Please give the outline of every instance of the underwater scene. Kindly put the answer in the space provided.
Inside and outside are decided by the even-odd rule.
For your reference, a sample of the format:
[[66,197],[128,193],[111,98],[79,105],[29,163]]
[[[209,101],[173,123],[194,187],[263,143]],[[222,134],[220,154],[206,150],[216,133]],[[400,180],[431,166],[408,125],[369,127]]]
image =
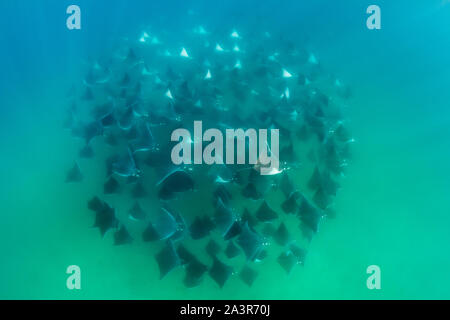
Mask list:
[[1,1],[0,104],[0,299],[290,299],[450,299],[450,110],[450,0],[413,1],[331,1],[204,1],[111,0],[39,1]]

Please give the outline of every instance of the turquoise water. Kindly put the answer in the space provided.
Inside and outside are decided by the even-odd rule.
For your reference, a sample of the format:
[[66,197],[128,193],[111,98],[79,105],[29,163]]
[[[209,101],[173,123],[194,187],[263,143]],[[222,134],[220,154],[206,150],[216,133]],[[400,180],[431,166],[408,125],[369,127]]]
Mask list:
[[[450,221],[449,127],[450,69],[449,65],[450,4],[445,1],[419,1],[412,6],[408,1],[378,2],[382,12],[382,30],[370,31],[365,28],[365,9],[370,3],[354,0],[339,5],[331,1],[316,1],[312,4],[285,1],[281,4],[228,2],[219,8],[201,2],[173,3],[163,6],[156,2],[128,5],[123,1],[79,1],[83,16],[82,31],[68,31],[65,27],[65,8],[72,3],[18,1],[0,5],[2,13],[0,96],[0,149],[0,201],[0,297],[4,299],[24,298],[39,299],[119,298],[124,299],[317,299],[436,299],[450,298],[449,258],[448,249]],[[119,38],[138,33],[143,25],[151,24],[154,29],[167,29],[177,38],[176,30],[191,27],[197,20],[205,25],[246,30],[268,29],[278,32],[298,45],[307,42],[326,69],[350,85],[354,96],[345,102],[344,112],[355,140],[350,163],[335,201],[336,218],[325,220],[309,247],[305,267],[295,268],[289,276],[272,260],[261,262],[259,277],[250,289],[235,276],[221,289],[207,277],[200,287],[187,289],[182,285],[182,272],[173,272],[161,281],[153,255],[155,245],[138,241],[130,246],[112,246],[110,237],[101,240],[97,229],[90,228],[94,219],[86,207],[87,199],[101,191],[99,184],[105,177],[95,164],[81,159],[86,178],[81,185],[64,183],[66,171],[73,163],[82,144],[73,140],[62,128],[67,102],[67,93],[72,84],[80,81],[87,60],[107,53]],[[66,267],[74,263],[82,269],[82,290],[66,289]],[[381,290],[368,290],[366,268],[374,264],[381,267]],[[116,197],[113,204],[120,210],[125,210],[122,197]],[[187,15],[189,9],[195,10],[196,15]]]

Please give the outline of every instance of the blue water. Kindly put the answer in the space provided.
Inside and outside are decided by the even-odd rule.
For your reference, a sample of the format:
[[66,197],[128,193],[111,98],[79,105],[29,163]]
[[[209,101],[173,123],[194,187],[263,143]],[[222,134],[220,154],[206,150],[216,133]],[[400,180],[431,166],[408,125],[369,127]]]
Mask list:
[[[227,1],[219,4],[211,1],[94,1],[32,1],[19,0],[0,3],[0,148],[2,155],[0,162],[0,298],[62,299],[95,298],[179,299],[187,298],[308,299],[320,298],[343,299],[446,299],[450,298],[449,257],[450,200],[450,129],[450,62],[450,2],[442,0],[430,1],[376,1],[382,12],[382,30],[368,30],[365,23],[367,6],[376,2],[358,1],[337,2],[333,1]],[[266,30],[314,51],[326,69],[351,87],[354,96],[345,102],[344,111],[355,139],[352,159],[335,202],[336,218],[326,221],[310,245],[306,265],[287,275],[273,262],[264,263],[259,279],[249,288],[233,277],[221,291],[209,278],[198,288],[184,289],[178,273],[159,281],[157,267],[147,245],[140,243],[127,247],[115,247],[99,237],[97,230],[91,229],[92,217],[86,209],[86,199],[98,191],[93,183],[99,179],[96,166],[89,167],[86,176],[92,177],[82,186],[64,184],[66,170],[72,164],[80,146],[62,128],[69,87],[79,83],[88,62],[113,50],[121,38],[138,35],[147,26],[172,35],[174,41],[180,40],[180,31],[192,28],[199,24],[220,30]],[[82,271],[82,289],[74,292],[66,288],[66,266],[78,264]],[[78,4],[82,11],[82,29],[70,31],[66,28],[66,7],[71,4]],[[374,264],[381,267],[381,290],[369,290],[366,285],[366,267]]]

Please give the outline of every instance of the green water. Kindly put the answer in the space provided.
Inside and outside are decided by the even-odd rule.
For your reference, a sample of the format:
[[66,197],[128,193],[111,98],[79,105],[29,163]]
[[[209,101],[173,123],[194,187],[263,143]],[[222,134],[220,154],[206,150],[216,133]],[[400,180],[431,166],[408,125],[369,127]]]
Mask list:
[[[53,123],[59,97],[50,89],[24,96],[16,96],[11,105],[40,107],[34,101],[39,101],[50,111],[46,114],[36,113],[26,122],[22,120],[15,136],[2,142],[1,148],[9,151],[3,168],[1,212],[5,215],[1,228],[0,239],[3,255],[1,267],[1,298],[140,298],[157,299],[207,298],[264,299],[334,298],[441,298],[449,295],[447,271],[450,263],[444,244],[448,241],[449,209],[448,192],[450,183],[446,171],[448,167],[448,141],[444,139],[432,140],[445,132],[445,119],[427,119],[425,115],[415,114],[422,121],[435,121],[433,128],[419,126],[390,111],[398,105],[406,105],[412,110],[421,110],[422,100],[380,90],[374,100],[371,85],[363,83],[355,87],[355,95],[347,110],[352,120],[352,129],[357,140],[353,152],[354,157],[336,201],[337,218],[323,223],[320,233],[313,239],[305,266],[288,276],[273,262],[267,262],[254,286],[248,289],[235,277],[220,291],[212,281],[205,281],[200,287],[188,290],[182,286],[181,273],[170,274],[164,281],[159,281],[157,266],[151,255],[148,245],[138,244],[128,247],[113,247],[108,240],[100,241],[97,229],[88,228],[93,222],[93,217],[85,208],[85,201],[97,191],[87,180],[82,187],[64,184],[65,170],[77,153],[78,146],[68,145],[69,134],[60,130],[60,123]],[[71,264],[79,265],[82,271],[82,291],[68,291],[65,286],[65,268]],[[371,264],[380,265],[382,272],[382,290],[374,291],[366,289],[366,269]],[[85,176],[95,175],[95,168]],[[65,150],[63,154],[55,153],[55,150]],[[39,118],[39,127],[34,123]]]

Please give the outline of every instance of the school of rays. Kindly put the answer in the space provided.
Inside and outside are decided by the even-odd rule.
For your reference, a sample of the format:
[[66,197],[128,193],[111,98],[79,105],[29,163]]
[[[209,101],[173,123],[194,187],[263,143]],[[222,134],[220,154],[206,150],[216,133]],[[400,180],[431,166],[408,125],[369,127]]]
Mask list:
[[[197,26],[183,35],[183,40],[171,40],[167,33],[155,34],[149,29],[132,38],[118,41],[117,47],[90,63],[83,79],[78,80],[72,89],[65,126],[71,133],[80,149],[79,156],[67,173],[66,182],[83,184],[86,180],[84,166],[94,165],[104,178],[98,192],[88,200],[87,209],[93,213],[93,224],[105,239],[111,237],[114,245],[132,245],[137,242],[152,243],[151,249],[162,279],[172,272],[184,272],[183,284],[187,287],[199,286],[208,276],[221,288],[232,277],[237,276],[250,287],[257,280],[261,262],[273,258],[287,274],[304,264],[309,244],[327,218],[335,217],[333,204],[350,157],[350,145],[353,140],[342,112],[342,107],[351,94],[348,86],[326,72],[316,56],[304,46],[294,44],[268,32],[208,31],[204,26]],[[192,130],[193,121],[201,121],[205,127],[225,130],[231,128],[280,129],[279,169],[269,175],[261,175],[257,164],[174,165],[171,160],[171,151],[175,143],[170,140],[171,134],[177,127]]]

